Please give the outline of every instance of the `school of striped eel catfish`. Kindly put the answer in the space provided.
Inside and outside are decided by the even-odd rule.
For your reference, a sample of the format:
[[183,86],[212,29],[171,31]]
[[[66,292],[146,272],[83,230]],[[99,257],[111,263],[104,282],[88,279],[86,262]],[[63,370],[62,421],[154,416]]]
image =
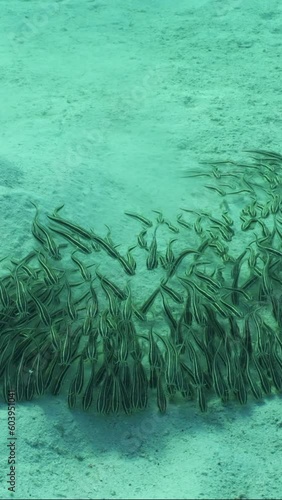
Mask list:
[[[160,412],[165,412],[168,402],[195,401],[202,412],[206,411],[209,400],[216,398],[225,403],[236,400],[243,405],[248,399],[259,400],[266,395],[282,393],[282,169],[282,155],[273,152],[257,150],[248,152],[250,158],[245,162],[225,161],[202,164],[203,171],[187,172],[186,177],[203,177],[206,189],[214,191],[219,200],[220,213],[182,208],[175,222],[168,221],[161,212],[152,211],[153,215],[148,218],[135,212],[125,212],[125,220],[133,226],[134,240],[126,252],[112,237],[110,230],[103,236],[68,219],[62,206],[45,217],[34,204],[35,215],[32,225],[35,249],[21,260],[11,259],[0,280],[0,380],[3,400],[8,401],[9,391],[13,391],[16,401],[30,400],[46,393],[56,395],[61,391],[66,393],[69,407],[87,410],[92,406],[102,413],[133,412],[147,407],[149,398],[155,400]],[[239,220],[232,220],[227,202],[238,196],[242,205]]]

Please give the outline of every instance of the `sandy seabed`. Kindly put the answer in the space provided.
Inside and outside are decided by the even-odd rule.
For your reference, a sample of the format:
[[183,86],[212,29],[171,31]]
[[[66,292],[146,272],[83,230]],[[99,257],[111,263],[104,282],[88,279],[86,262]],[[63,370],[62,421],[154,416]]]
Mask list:
[[[197,168],[201,160],[242,157],[243,149],[266,149],[281,152],[282,7],[279,1],[247,0],[209,0],[141,1],[117,0],[47,1],[2,0],[1,5],[0,77],[1,81],[0,220],[2,235],[1,256],[25,256],[35,244],[29,231],[35,208],[29,202],[36,202],[44,213],[63,203],[68,217],[103,232],[106,224],[110,226],[114,237],[125,244],[131,242],[133,227],[124,214],[126,209],[150,216],[155,208],[173,220],[181,207],[211,210],[220,204],[217,194],[204,191],[200,180],[181,179],[181,172]],[[12,495],[8,489],[7,407],[2,401],[0,409],[0,498],[36,499],[185,498],[282,498],[282,434],[281,397],[273,395],[262,402],[241,407],[233,403],[224,406],[215,399],[209,402],[209,413],[201,415],[195,403],[170,404],[166,415],[160,415],[153,400],[146,411],[130,416],[100,416],[94,410],[84,413],[78,409],[70,412],[64,394],[56,397],[47,396],[16,405],[16,492]],[[230,201],[230,211],[235,214],[240,208]]]

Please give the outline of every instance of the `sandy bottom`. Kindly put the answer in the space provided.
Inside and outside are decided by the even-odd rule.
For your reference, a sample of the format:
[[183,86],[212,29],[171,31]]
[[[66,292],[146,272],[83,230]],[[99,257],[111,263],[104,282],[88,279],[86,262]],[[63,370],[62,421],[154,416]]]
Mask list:
[[[175,219],[180,207],[211,209],[219,206],[217,193],[203,191],[200,180],[182,179],[181,172],[197,168],[200,160],[240,158],[244,149],[260,148],[281,152],[281,21],[282,7],[278,1],[248,0],[209,1],[205,0],[154,0],[139,2],[124,0],[94,1],[53,0],[39,3],[33,0],[2,0],[1,7],[0,76],[1,80],[0,225],[2,233],[1,256],[23,256],[35,245],[29,229],[35,212],[29,200],[36,202],[44,213],[63,203],[69,217],[104,233],[106,223],[110,226],[114,237],[128,246],[132,239],[133,226],[123,212],[130,210],[150,216],[153,209],[162,211],[168,218]],[[281,498],[282,428],[281,397],[273,396],[260,403],[239,407],[235,403],[225,406],[215,400],[210,402],[208,414],[201,414],[194,403],[171,403],[166,414],[160,415],[153,401],[145,412],[128,417],[123,415],[107,417],[91,412],[69,411],[63,394],[57,397],[46,397],[16,406],[16,491],[13,496],[8,489],[7,407],[0,404],[0,498],[36,499],[187,498]],[[228,208],[233,212],[241,208],[231,200]]]

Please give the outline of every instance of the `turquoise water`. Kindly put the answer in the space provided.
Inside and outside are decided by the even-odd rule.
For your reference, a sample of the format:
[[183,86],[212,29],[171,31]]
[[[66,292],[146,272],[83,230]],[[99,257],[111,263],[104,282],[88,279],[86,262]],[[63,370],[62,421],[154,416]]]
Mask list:
[[280,138],[281,7],[278,2],[232,0],[224,3],[209,0],[168,2],[90,1],[51,1],[47,4],[17,0],[11,3],[2,2],[1,37],[2,145],[0,156],[0,190],[2,207],[0,367],[1,403],[0,498],[282,498],[280,473],[281,451],[280,395],[282,386],[281,319],[281,155]]

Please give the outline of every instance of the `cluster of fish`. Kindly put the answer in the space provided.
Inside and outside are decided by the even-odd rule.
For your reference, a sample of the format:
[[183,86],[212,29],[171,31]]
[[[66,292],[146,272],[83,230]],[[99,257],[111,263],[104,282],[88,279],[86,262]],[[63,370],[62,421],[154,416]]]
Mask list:
[[[282,392],[282,243],[281,156],[276,153],[255,150],[251,164],[229,162],[213,163],[214,170],[188,174],[215,177],[217,185],[206,185],[224,198],[220,215],[185,208],[173,224],[159,211],[155,222],[132,211],[125,215],[142,228],[125,254],[121,252],[109,233],[104,237],[61,216],[63,205],[47,216],[48,222],[42,223],[37,206],[31,229],[38,247],[21,260],[11,259],[10,269],[0,278],[0,378],[4,400],[8,402],[9,392],[13,391],[17,401],[29,400],[46,392],[56,395],[61,391],[66,392],[70,409],[80,405],[85,411],[93,405],[102,413],[130,412],[146,408],[150,394],[155,397],[160,412],[165,412],[169,401],[196,400],[201,411],[206,412],[210,397],[217,396],[223,403],[234,399],[245,405],[248,398],[259,399],[273,391]],[[226,196],[245,193],[249,200],[240,213],[241,224],[231,219]],[[143,298],[142,278],[149,273],[152,292]],[[167,237],[169,231],[174,236],[163,244],[159,244],[159,236]],[[224,179],[229,176],[235,184],[227,185]],[[182,213],[189,213],[189,222]]]

